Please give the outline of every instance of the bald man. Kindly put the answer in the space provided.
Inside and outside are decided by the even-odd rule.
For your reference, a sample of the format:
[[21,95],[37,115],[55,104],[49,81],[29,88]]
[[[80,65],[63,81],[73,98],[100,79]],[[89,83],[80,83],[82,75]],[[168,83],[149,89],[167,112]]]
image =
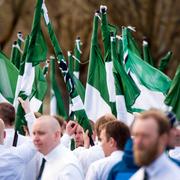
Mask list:
[[42,173],[41,180],[47,180],[54,179],[52,180],[65,179],[69,180],[73,179],[77,179],[80,180],[84,178],[83,175],[82,168],[79,162],[72,152],[66,148],[60,143],[61,133],[61,128],[58,122],[54,117],[50,116],[42,116],[36,120],[33,126],[33,140],[34,144],[39,152],[43,154],[43,156],[46,161],[44,169]]

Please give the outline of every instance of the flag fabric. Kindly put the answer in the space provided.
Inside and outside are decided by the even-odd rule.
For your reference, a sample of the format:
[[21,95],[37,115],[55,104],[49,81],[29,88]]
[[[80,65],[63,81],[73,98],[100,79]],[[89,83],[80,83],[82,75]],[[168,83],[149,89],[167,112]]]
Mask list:
[[20,66],[21,55],[22,53],[21,47],[22,45],[22,33],[20,32],[18,32],[17,37],[18,35],[18,40],[13,43],[11,53],[11,59],[10,57],[11,62],[15,65],[18,70]]
[[165,103],[172,108],[172,110],[176,115],[177,118],[180,122],[180,64],[177,69],[176,73],[173,79],[168,93],[165,100]]
[[33,86],[30,97],[29,96],[30,100],[30,107],[32,112],[34,112],[41,111],[42,114],[42,108],[43,101],[46,95],[48,87],[48,85],[43,73],[42,69],[41,69],[40,65],[36,65],[35,68],[35,80],[34,78]]
[[44,77],[46,77],[48,73],[49,64],[49,60],[46,60],[46,62],[44,66],[43,65],[43,70],[42,70]]
[[[34,66],[40,63],[40,62],[44,62],[46,60],[47,54],[47,43],[45,41],[44,36],[42,32],[41,27],[37,25],[36,29],[37,28],[38,28],[37,31],[36,31],[32,33],[37,33],[36,36],[35,42],[35,46],[34,46],[30,48],[33,48],[28,50],[32,51],[31,59],[33,66]],[[32,34],[31,36],[33,36]]]
[[65,120],[68,118],[65,108],[63,100],[60,89],[59,88],[56,81],[55,70],[55,59],[52,55],[50,58],[50,72],[51,88],[51,92],[50,109],[50,114],[53,115],[58,115],[62,116]]
[[133,104],[134,111],[139,111],[146,110],[152,107],[163,109],[165,108],[164,99],[165,101],[165,96],[167,93],[170,87],[171,81],[167,76],[160,71],[148,64],[139,57],[136,52],[132,51],[134,50],[130,47],[129,46],[129,42],[133,42],[131,40],[130,32],[128,28],[124,28],[122,29],[123,49],[124,64],[125,68],[127,74],[128,73],[134,81],[140,90],[141,92],[134,105]]
[[[45,23],[48,29],[48,31],[52,45],[53,45],[56,56],[58,60],[59,68],[63,76],[64,80],[66,84],[66,87],[69,93],[70,98],[72,99],[73,109],[74,112],[78,122],[83,128],[86,132],[87,128],[89,130],[89,134],[92,135],[92,129],[85,111],[83,103],[80,97],[77,92],[73,79],[70,73],[66,62],[59,44],[55,34],[51,23],[50,22],[48,15],[47,9],[44,3],[42,8],[45,22]],[[93,144],[92,139],[91,137],[91,144]]]
[[167,67],[170,60],[172,56],[172,52],[170,51],[168,52],[167,53],[164,57],[163,56],[160,60],[160,64],[158,68],[160,71],[164,72]]
[[123,64],[123,50],[122,37],[117,35],[116,34],[117,44],[117,55],[120,63]]
[[[69,71],[74,81],[76,88],[77,92],[79,95],[82,101],[84,102],[85,93],[85,89],[81,82],[74,73],[73,70],[73,62],[72,64],[73,60],[71,59],[73,59],[72,55],[69,51],[68,53],[68,60],[69,64],[68,68],[69,66]],[[70,118],[74,119],[73,118],[74,111],[73,113],[72,109],[72,102],[70,97],[69,112]]]
[[[36,48],[35,49],[37,40],[38,42],[39,37],[38,37],[40,29],[40,26],[41,12],[43,0],[37,0],[35,9],[31,33],[29,37],[29,42],[27,46],[28,46],[26,50],[25,64],[23,68],[23,64],[22,67],[20,71],[20,75],[22,76],[20,85],[19,86],[19,90],[18,96],[20,97],[24,100],[28,97],[29,97],[32,91],[34,81],[35,77],[35,65],[37,65],[40,61],[40,59],[38,57],[41,57],[36,54],[37,50],[35,53]],[[20,104],[17,103],[17,100],[15,100],[18,105],[17,108],[15,124],[15,130],[22,134],[24,134],[23,125],[26,125],[26,121],[24,119],[24,112]],[[35,54],[37,55],[37,61],[35,58]]]
[[81,98],[84,103],[85,91],[85,89],[83,85],[79,79],[75,73],[74,75],[73,66],[74,68],[73,63],[73,56],[71,52],[69,50],[68,53],[68,65],[69,71],[73,79],[76,86],[77,91]]
[[8,58],[4,53],[0,51],[0,102],[7,101],[11,103],[13,103],[13,102],[15,95],[16,86],[18,75],[18,69],[12,64]]
[[68,58],[68,66],[70,74],[73,75],[74,67],[73,59],[71,51],[69,51],[67,52]]
[[116,104],[117,114],[117,118],[122,121],[128,125],[130,125],[132,122],[134,118],[132,114],[132,112],[133,112],[131,108],[136,100],[140,93],[139,89],[138,88],[134,82],[126,73],[122,65],[122,61],[118,59],[118,55],[116,49],[117,45],[116,44],[116,40],[115,36],[111,36],[111,55],[113,62],[113,74],[115,79],[116,95]]
[[[123,52],[124,50],[124,46],[127,46],[128,45],[129,50],[130,50],[139,57],[141,57],[141,51],[137,43],[132,35],[131,31],[132,33],[132,31],[135,32],[135,28],[131,26],[127,26],[129,27],[122,27],[122,31],[123,47]],[[123,38],[124,38],[123,33],[125,33],[128,38],[127,40],[127,37],[125,41]],[[124,56],[126,56],[126,52],[122,54],[124,54]]]
[[80,60],[82,52],[81,49],[82,43],[80,39],[80,37],[77,37],[76,41],[75,41],[74,56],[74,68],[73,72],[77,79],[79,79],[80,65],[81,60]]
[[[22,65],[21,63],[20,72],[18,78],[16,93],[16,99],[14,99],[14,105],[16,109],[16,115],[15,126],[15,130],[19,132],[20,134],[24,134],[23,126],[27,124],[26,123],[24,116],[25,115],[24,111],[19,103],[17,99],[17,97],[21,97],[24,100],[28,98],[30,96],[32,89],[35,76],[35,67],[31,65],[33,64],[29,62],[27,64],[27,60],[28,48],[28,46],[26,50],[24,50],[26,55],[25,59],[23,63]],[[25,55],[24,56],[21,57],[24,57]],[[22,61],[21,62],[22,64]]]
[[[74,66],[72,54],[69,50],[68,53],[68,65],[69,71],[71,75],[72,76],[73,76]],[[69,96],[69,118],[72,120],[74,120],[75,116],[74,117],[74,112],[72,110],[72,105],[73,107],[71,99]]]
[[25,45],[23,53],[20,61],[21,63],[20,62],[19,72],[18,76],[17,83],[15,91],[15,95],[13,103],[13,105],[17,111],[18,101],[17,99],[21,88],[21,84],[24,72],[25,62],[26,57],[28,49],[29,41],[29,36],[27,36],[25,41]]
[[113,63],[111,57],[110,39],[110,33],[112,32],[116,35],[117,30],[115,26],[108,24],[107,15],[107,7],[105,6],[100,6],[101,18],[101,30],[104,47],[104,57],[106,73],[106,81],[108,89],[109,96],[109,100],[111,107],[112,112],[116,117],[116,110],[115,103],[116,99],[115,86],[113,74]]
[[148,42],[144,40],[143,41],[143,60],[148,63],[152,66],[154,66],[153,59],[151,55],[151,54]]
[[85,101],[84,101],[86,112],[88,116],[88,118],[94,121],[95,122],[98,118],[107,113],[111,113],[111,108],[109,104],[109,97],[107,85],[106,80],[106,73],[105,66],[98,43],[98,18],[99,14],[95,13],[95,14],[93,22],[93,30],[91,39],[90,54],[88,71],[86,88],[85,93]]

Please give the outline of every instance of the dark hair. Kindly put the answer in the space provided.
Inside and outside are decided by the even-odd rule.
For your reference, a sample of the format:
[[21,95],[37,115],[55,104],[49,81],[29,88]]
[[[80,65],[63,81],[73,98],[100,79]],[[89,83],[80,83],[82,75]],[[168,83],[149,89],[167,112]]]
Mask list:
[[4,121],[5,125],[10,125],[11,127],[14,123],[15,119],[15,108],[10,103],[2,102],[4,103],[0,103],[0,118]]
[[130,131],[127,125],[122,122],[118,121],[112,121],[107,123],[101,128],[104,129],[105,129],[107,141],[108,140],[111,138],[112,138],[116,141],[117,145],[117,148],[121,150],[124,150],[124,145],[125,147],[126,142],[130,137]]
[[165,133],[169,133],[170,129],[170,124],[168,119],[166,115],[163,111],[153,108],[154,109],[151,109],[147,111],[142,112],[139,118],[143,120],[151,118],[155,120],[158,126],[158,130],[160,136],[161,135]]

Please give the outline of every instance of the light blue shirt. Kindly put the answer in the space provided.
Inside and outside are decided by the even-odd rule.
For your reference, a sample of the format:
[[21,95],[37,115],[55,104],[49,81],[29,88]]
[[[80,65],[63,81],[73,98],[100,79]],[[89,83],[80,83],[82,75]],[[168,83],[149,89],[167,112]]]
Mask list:
[[32,159],[36,152],[35,148],[32,142],[30,141],[26,142],[28,143],[24,143],[24,144],[17,147],[10,147],[10,148],[3,146],[5,145],[0,145],[0,180],[23,180],[23,173],[25,168],[25,164],[26,164]]
[[148,175],[148,179],[151,180],[180,180],[180,168],[167,157],[165,153],[161,154],[156,160],[149,165],[150,166],[140,168],[131,178],[130,180],[142,180],[144,176],[144,172],[145,168]]
[[82,168],[78,160],[73,154],[70,150],[63,146],[64,145],[59,144],[59,145],[55,147],[52,151],[45,156],[44,157],[46,161],[43,173],[42,174],[41,180],[83,180],[84,178]]
[[105,158],[101,159],[97,161],[96,161],[90,165],[86,175],[86,180],[106,180],[108,177],[110,171],[113,166],[122,159],[123,152],[119,150],[120,151],[115,151],[109,156]]

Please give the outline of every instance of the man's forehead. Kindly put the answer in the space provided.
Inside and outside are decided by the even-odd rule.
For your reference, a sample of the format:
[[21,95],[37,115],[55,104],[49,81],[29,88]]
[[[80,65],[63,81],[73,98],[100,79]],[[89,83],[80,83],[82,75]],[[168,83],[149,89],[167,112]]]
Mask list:
[[49,123],[44,121],[44,122],[40,120],[36,120],[36,121],[33,126],[33,128],[44,129],[50,129],[51,127]]
[[152,130],[152,129],[157,130],[158,126],[156,120],[152,118],[140,119],[142,118],[137,118],[135,121],[133,126],[132,129],[139,130],[140,130],[140,129],[145,131]]

